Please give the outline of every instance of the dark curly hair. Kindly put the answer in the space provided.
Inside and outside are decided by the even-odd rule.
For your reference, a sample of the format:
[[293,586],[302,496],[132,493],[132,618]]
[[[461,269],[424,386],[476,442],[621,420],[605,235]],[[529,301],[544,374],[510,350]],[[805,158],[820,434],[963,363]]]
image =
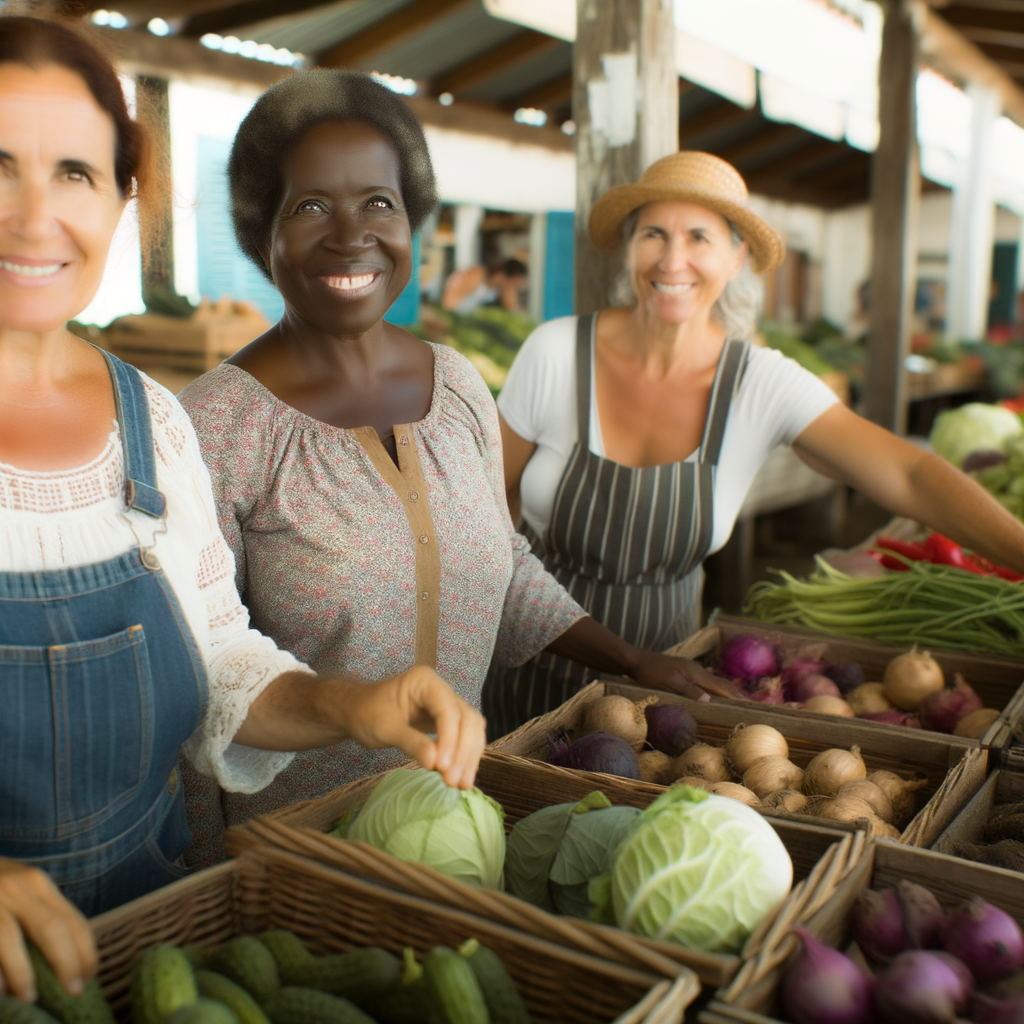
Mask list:
[[413,112],[398,96],[367,74],[324,69],[302,71],[268,89],[257,101],[240,126],[232,147],[228,168],[234,227],[240,247],[268,279],[272,277],[259,250],[268,248],[270,229],[283,187],[280,169],[286,152],[307,131],[322,122],[356,120],[372,126],[390,141],[399,155],[401,193],[413,232],[438,205],[436,183],[423,128]]

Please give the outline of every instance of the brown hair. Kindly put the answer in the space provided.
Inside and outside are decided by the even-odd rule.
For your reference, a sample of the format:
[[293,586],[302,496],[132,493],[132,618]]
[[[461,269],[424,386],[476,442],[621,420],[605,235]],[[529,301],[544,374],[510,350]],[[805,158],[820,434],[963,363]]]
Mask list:
[[15,63],[35,69],[50,64],[68,69],[82,78],[99,107],[111,117],[116,131],[115,180],[123,197],[139,195],[149,185],[150,141],[145,128],[130,116],[118,73],[109,57],[96,45],[77,31],[61,23],[23,16],[0,16],[0,64]]

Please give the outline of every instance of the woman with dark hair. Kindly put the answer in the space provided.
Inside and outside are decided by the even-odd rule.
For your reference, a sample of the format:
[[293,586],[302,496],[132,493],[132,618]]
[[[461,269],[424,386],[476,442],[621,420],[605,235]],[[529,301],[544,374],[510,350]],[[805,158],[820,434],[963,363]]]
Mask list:
[[0,991],[33,999],[33,977],[22,936],[35,941],[72,993],[96,970],[95,948],[82,914],[95,914],[179,878],[186,872],[179,860],[190,844],[178,771],[179,747],[227,789],[255,791],[289,763],[291,751],[349,739],[373,747],[397,746],[456,785],[470,787],[484,740],[482,719],[427,667],[412,668],[370,687],[319,676],[252,628],[235,590],[231,554],[218,530],[213,496],[190,422],[173,397],[140,372],[68,333],[65,324],[87,306],[99,286],[113,234],[128,201],[146,190],[145,135],[129,116],[115,69],[93,44],[66,27],[30,18],[0,17]]
[[[365,74],[321,70],[299,73],[263,94],[239,128],[228,167],[240,246],[280,290],[286,304],[283,319],[259,339],[181,392],[215,483],[222,528],[235,554],[238,587],[256,626],[315,668],[371,681],[417,664],[433,666],[475,707],[491,658],[517,666],[544,648],[659,688],[695,695],[723,686],[694,664],[638,650],[597,625],[542,567],[512,527],[505,501],[497,411],[483,380],[464,357],[447,347],[428,344],[382,319],[411,277],[412,234],[436,203],[436,190],[423,131],[405,102]],[[317,793],[396,763],[392,754],[371,755],[344,747],[305,756],[256,798],[225,794],[222,808],[229,823]],[[217,826],[212,794],[191,818]]]

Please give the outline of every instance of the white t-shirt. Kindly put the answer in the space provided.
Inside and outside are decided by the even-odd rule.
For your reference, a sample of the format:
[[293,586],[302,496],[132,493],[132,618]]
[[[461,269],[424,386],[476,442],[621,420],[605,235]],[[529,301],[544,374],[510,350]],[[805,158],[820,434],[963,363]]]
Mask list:
[[[544,323],[529,336],[518,353],[496,404],[513,432],[538,447],[523,471],[520,488],[522,515],[538,536],[544,537],[550,521],[555,496],[577,438],[576,399],[576,317],[564,317]],[[821,380],[775,350],[752,346],[742,381],[731,406],[714,481],[714,523],[709,553],[720,549],[728,539],[753,478],[769,454],[779,446],[792,444],[804,429],[839,400]],[[592,373],[590,407],[590,451],[605,456]],[[686,461],[696,461],[696,450]]]

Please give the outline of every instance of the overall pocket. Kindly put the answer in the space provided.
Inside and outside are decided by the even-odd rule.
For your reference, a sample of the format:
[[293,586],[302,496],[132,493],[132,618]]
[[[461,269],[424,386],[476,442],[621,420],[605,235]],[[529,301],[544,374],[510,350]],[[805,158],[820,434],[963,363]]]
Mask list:
[[143,626],[136,625],[100,639],[47,647],[0,645],[0,806],[4,806],[0,836],[27,839],[66,839],[91,830],[135,798],[148,774],[153,750],[154,714],[153,681]]

